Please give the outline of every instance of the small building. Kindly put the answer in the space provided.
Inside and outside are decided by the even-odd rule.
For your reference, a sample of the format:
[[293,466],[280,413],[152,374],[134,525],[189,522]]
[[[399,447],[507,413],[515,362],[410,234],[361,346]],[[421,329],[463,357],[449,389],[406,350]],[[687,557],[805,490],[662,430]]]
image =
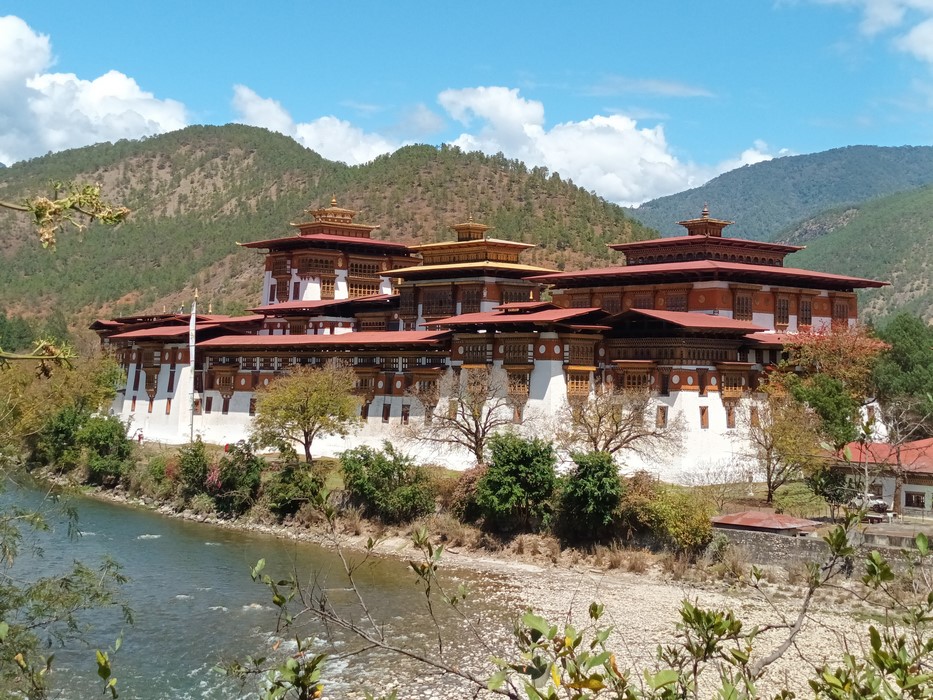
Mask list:
[[761,511],[744,511],[736,513],[712,517],[711,520],[714,528],[722,529],[761,532],[791,536],[807,535],[815,530],[821,523],[812,520],[799,518],[787,515]]
[[905,515],[930,516],[933,509],[933,437],[895,445],[886,442],[850,443],[845,450],[846,458],[838,461],[836,466],[851,474],[853,480],[863,485],[865,493],[883,500],[896,512]]

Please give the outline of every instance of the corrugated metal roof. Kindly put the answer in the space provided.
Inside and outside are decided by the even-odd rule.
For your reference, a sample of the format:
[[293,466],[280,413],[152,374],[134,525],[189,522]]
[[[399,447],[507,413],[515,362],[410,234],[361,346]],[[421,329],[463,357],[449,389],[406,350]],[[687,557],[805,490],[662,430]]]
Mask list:
[[446,326],[467,325],[495,325],[521,323],[553,323],[585,315],[600,310],[599,308],[550,308],[539,311],[532,311],[528,313],[509,313],[497,310],[457,315],[426,324],[430,326],[442,325]]
[[409,247],[404,244],[385,240],[351,236],[343,236],[331,234],[316,233],[307,235],[289,236],[237,244],[242,247],[253,248],[267,248],[280,246],[286,244],[291,247],[298,243],[333,242],[354,246],[373,246],[408,251]]
[[752,511],[745,511],[726,515],[716,516],[710,519],[714,524],[752,529],[771,530],[806,530],[818,527],[821,523],[812,520],[797,518],[792,516],[770,512]]

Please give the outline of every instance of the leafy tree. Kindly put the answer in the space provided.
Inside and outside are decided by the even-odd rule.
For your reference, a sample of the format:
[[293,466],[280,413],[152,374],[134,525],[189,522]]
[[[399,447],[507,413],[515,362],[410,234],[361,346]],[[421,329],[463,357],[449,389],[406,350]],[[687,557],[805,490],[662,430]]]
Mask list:
[[425,420],[419,424],[412,420],[404,429],[404,436],[410,440],[431,444],[445,449],[460,448],[472,453],[477,464],[483,463],[488,442],[495,433],[513,424],[516,399],[509,395],[507,375],[503,370],[484,367],[447,372],[441,380],[414,387],[410,393],[425,407]]
[[186,501],[201,493],[205,493],[207,488],[207,479],[211,469],[211,465],[205,445],[198,435],[195,441],[179,448],[178,453],[178,478],[181,497]]
[[918,317],[907,313],[903,313],[894,317],[877,335],[889,345],[879,356],[873,372],[873,379],[878,399],[883,403],[901,397],[915,397],[927,405],[918,407],[923,414],[933,413],[933,328]]
[[604,385],[585,398],[570,399],[558,415],[557,442],[566,449],[582,448],[595,452],[602,452],[615,456],[628,451],[647,460],[661,460],[681,447],[683,431],[676,420],[662,425],[657,422],[655,416],[649,414],[654,404],[651,394],[647,389],[616,388],[610,385]]
[[490,438],[490,459],[487,470],[477,486],[476,503],[483,515],[488,526],[508,530],[518,527],[528,530],[548,516],[557,481],[555,470],[556,458],[552,444],[538,438],[524,439],[513,433],[497,433]]
[[311,447],[315,438],[330,435],[345,436],[358,425],[359,400],[354,396],[355,374],[349,366],[331,362],[320,368],[299,367],[276,379],[256,393],[256,414],[253,425],[253,436],[260,446],[276,446],[286,442],[295,442],[303,445],[306,462],[311,463]]
[[346,488],[356,498],[362,502],[367,512],[389,523],[407,522],[432,512],[435,506],[435,498],[427,472],[409,457],[398,452],[389,442],[385,442],[381,451],[365,446],[345,451],[340,455]]
[[861,403],[846,391],[842,382],[827,374],[818,373],[803,381],[793,377],[788,380],[791,394],[795,399],[813,410],[820,419],[820,428],[823,435],[836,450],[858,438],[861,424]]
[[622,481],[611,455],[605,452],[573,453],[574,468],[567,476],[562,490],[560,517],[562,531],[571,539],[588,542],[608,539],[615,535],[614,529],[623,492]]
[[92,415],[84,422],[76,436],[76,442],[83,452],[83,458],[87,463],[88,476],[91,483],[113,486],[117,484],[126,471],[133,452],[133,442],[127,439],[127,426],[115,416]]
[[764,476],[768,503],[772,502],[776,490],[784,484],[801,477],[817,468],[820,462],[820,437],[814,427],[812,418],[806,406],[777,388],[773,387],[764,392],[764,399],[755,405],[756,416],[753,420],[751,409],[745,417],[743,434],[750,448],[748,456],[757,466],[758,471]]
[[812,472],[805,477],[806,486],[815,494],[824,499],[830,508],[831,519],[835,522],[840,508],[850,502],[857,489],[851,483],[847,475],[840,469],[827,465]]

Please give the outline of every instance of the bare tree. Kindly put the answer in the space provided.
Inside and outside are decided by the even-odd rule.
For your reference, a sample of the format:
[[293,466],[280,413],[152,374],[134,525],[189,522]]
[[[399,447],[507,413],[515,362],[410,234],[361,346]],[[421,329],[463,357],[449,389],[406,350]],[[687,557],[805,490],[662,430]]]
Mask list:
[[648,388],[618,388],[611,385],[602,385],[586,397],[570,398],[558,415],[557,443],[566,450],[579,449],[608,453],[614,456],[625,451],[631,452],[646,460],[662,460],[682,447],[683,433],[679,420],[668,420],[665,409],[663,416],[655,411],[657,406]]
[[800,478],[816,470],[822,460],[820,447],[821,441],[816,425],[817,421],[805,405],[796,401],[789,394],[777,390],[764,393],[764,399],[753,404],[740,418],[744,424],[742,433],[747,441],[749,456],[765,479],[767,493],[767,502],[771,504],[776,489],[788,482]]
[[482,367],[458,370],[449,370],[438,380],[417,383],[408,393],[425,408],[424,420],[420,423],[413,420],[403,427],[403,437],[410,440],[436,445],[443,449],[463,448],[473,454],[477,464],[483,463],[487,441],[495,433],[514,423],[517,408],[523,407],[525,397],[509,393],[508,377],[505,371],[497,368]]
[[716,507],[717,512],[722,513],[727,503],[735,499],[746,495],[754,472],[738,458],[734,458],[707,462],[700,465],[697,470],[684,473],[682,477],[684,483],[693,488]]

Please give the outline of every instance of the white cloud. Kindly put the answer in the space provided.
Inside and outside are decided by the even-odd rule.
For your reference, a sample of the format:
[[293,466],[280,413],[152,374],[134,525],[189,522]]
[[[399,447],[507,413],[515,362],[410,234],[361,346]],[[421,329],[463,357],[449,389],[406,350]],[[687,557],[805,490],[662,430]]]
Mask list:
[[655,79],[636,79],[623,76],[608,76],[600,82],[585,89],[585,94],[597,96],[603,96],[627,94],[644,94],[668,97],[712,97],[713,95],[708,89],[679,82]]
[[816,0],[825,4],[840,5],[856,8],[861,14],[860,31],[867,36],[872,37],[886,33],[893,33],[892,42],[894,47],[933,67],[933,0]]
[[933,18],[924,21],[914,26],[905,34],[895,39],[895,46],[901,50],[912,55],[916,58],[933,66]]
[[[663,126],[641,127],[630,117],[619,114],[595,116],[581,121],[567,122],[546,129],[543,104],[522,98],[517,90],[497,86],[444,91],[438,99],[452,117],[469,127],[479,119],[479,128],[460,134],[452,143],[465,150],[480,150],[487,153],[503,152],[507,157],[520,159],[531,166],[543,166],[612,201],[624,204],[634,204],[699,185],[723,171],[718,167],[703,167],[681,161],[675,156],[666,140]],[[763,148],[764,144],[759,144],[728,162],[740,165],[770,158]]]
[[262,97],[246,86],[236,85],[234,89],[233,107],[242,123],[274,130],[289,136],[328,159],[342,161],[352,165],[370,161],[379,155],[395,151],[403,144],[392,142],[377,134],[367,133],[347,121],[331,116],[322,117],[310,122],[296,123],[290,114],[277,101]]
[[153,94],[142,90],[132,78],[113,70],[93,80],[80,79],[75,74],[46,72],[53,63],[49,37],[35,33],[20,17],[0,17],[0,161],[8,164],[47,152],[125,138],[136,138],[181,128],[187,124],[186,108],[178,101],[157,99]]

